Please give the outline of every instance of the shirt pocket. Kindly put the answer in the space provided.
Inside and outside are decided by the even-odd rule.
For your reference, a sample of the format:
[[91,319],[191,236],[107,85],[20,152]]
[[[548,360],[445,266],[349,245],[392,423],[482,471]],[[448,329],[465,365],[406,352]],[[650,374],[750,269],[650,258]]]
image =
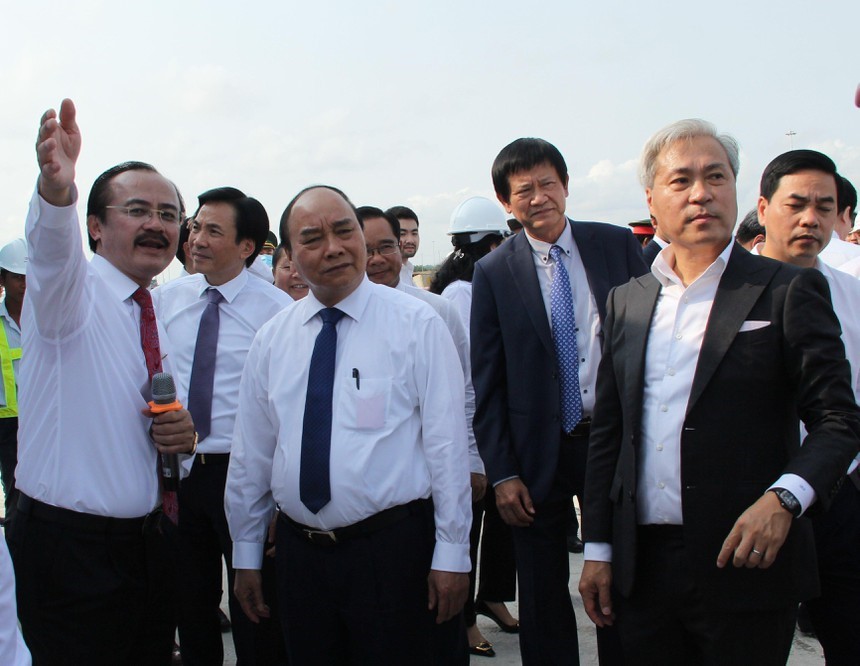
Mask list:
[[387,423],[391,399],[392,381],[388,378],[369,378],[361,377],[357,379],[350,375],[345,385],[345,389],[342,395],[341,406],[343,410],[345,427],[356,430],[376,430],[384,428]]

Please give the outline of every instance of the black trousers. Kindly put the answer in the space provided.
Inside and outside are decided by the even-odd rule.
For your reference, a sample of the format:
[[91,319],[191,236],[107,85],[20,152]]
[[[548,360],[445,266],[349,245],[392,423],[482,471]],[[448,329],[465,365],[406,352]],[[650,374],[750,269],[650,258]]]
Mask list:
[[11,518],[15,510],[15,471],[17,464],[17,443],[18,417],[0,418],[0,478],[5,498],[5,518]]
[[304,666],[365,665],[369,666],[428,665],[441,663],[438,655],[455,655],[462,639],[462,617],[457,617],[442,625],[435,625],[435,611],[428,610],[428,578],[435,544],[435,532],[431,502],[420,502],[409,505],[414,510],[408,517],[369,535],[352,538],[333,545],[316,545],[284,519],[280,520],[276,534],[276,559],[279,601],[289,661]]
[[817,636],[822,645],[828,666],[855,666],[860,663],[860,491],[850,479],[846,479],[827,512],[815,517],[813,523],[819,567],[822,595],[806,604]]
[[21,504],[7,528],[7,538],[15,567],[18,610],[24,638],[32,652],[34,666],[90,664],[110,666],[123,665],[170,665],[175,623],[176,558],[175,527],[159,513],[134,521],[113,521],[62,509],[47,509],[48,515],[42,515],[43,504],[28,508],[24,504],[29,498],[21,497]]
[[705,602],[690,572],[680,526],[641,527],[638,537],[636,584],[633,594],[627,600],[615,594],[613,603],[616,614],[616,624],[627,663],[646,666],[737,665],[784,666],[789,656],[796,614],[796,604],[781,609],[732,612],[714,609]]
[[263,619],[259,625],[254,625],[243,612],[233,592],[232,544],[224,510],[224,490],[229,460],[225,455],[214,464],[202,464],[201,459],[196,459],[190,475],[182,481],[179,493],[179,637],[183,663],[187,666],[206,666],[223,663],[223,648],[218,611],[222,594],[222,556],[227,564],[230,616],[238,666],[273,666],[284,661],[284,650],[276,618]]

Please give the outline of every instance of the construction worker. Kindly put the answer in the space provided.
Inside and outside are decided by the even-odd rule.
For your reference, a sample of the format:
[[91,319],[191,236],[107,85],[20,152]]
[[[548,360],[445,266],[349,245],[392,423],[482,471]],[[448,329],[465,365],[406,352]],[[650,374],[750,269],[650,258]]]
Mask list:
[[0,473],[5,500],[5,519],[9,518],[14,506],[13,497],[15,487],[14,476],[17,463],[17,437],[18,425],[17,394],[17,380],[18,364],[21,357],[21,340],[20,319],[26,284],[27,247],[25,239],[15,239],[0,249],[0,284],[5,290],[5,298],[0,305],[0,370],[2,374],[2,386],[0,390]]

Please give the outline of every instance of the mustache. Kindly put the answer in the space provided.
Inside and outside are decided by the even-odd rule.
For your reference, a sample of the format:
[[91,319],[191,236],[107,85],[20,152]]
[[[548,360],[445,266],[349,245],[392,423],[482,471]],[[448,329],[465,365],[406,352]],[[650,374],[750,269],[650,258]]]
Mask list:
[[169,247],[170,243],[164,234],[153,231],[144,232],[135,237],[134,241],[135,245],[148,244],[156,244],[163,248]]

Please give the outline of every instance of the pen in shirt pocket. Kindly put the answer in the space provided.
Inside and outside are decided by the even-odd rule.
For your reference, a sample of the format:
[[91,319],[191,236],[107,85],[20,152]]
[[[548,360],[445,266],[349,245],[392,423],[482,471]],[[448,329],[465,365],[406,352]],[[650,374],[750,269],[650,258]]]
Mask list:
[[357,368],[353,368],[352,373],[352,377],[354,378],[357,391],[358,390],[360,390],[360,374],[358,369]]

